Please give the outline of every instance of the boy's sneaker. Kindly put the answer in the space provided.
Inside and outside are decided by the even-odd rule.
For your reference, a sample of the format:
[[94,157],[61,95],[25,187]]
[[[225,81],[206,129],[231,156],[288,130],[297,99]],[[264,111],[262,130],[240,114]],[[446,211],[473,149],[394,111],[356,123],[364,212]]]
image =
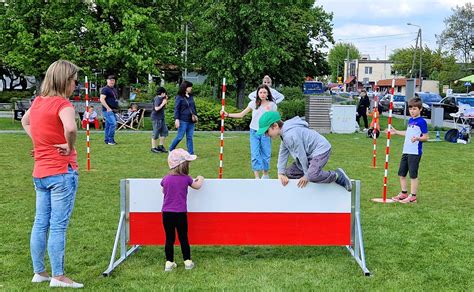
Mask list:
[[186,260],[184,261],[185,269],[188,270],[193,269],[195,265],[194,264],[192,260]]
[[350,179],[347,175],[342,168],[337,168],[335,172],[337,173],[337,178],[335,182],[339,185],[343,187],[348,191],[352,191],[352,184]]
[[261,179],[269,179],[269,175],[262,175]]
[[399,192],[397,196],[393,197],[392,198],[393,201],[401,201],[407,198],[408,196],[408,194],[406,193]]
[[163,145],[159,145],[157,148],[157,150],[163,152],[164,153],[168,153],[168,152],[164,146]]
[[404,199],[399,201],[399,202],[403,204],[412,203],[416,203],[417,201],[416,196],[410,195],[408,197]]
[[161,151],[157,148],[151,148],[151,152],[156,153],[160,153]]
[[171,271],[177,267],[177,264],[174,262],[166,261],[165,265],[165,269],[164,269],[166,272]]

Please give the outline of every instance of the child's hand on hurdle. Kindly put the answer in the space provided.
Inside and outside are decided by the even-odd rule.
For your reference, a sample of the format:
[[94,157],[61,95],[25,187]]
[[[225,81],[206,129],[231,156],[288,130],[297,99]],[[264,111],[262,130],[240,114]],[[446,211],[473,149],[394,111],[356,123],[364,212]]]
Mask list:
[[297,185],[299,188],[303,188],[306,187],[306,186],[308,182],[308,178],[305,176],[304,176],[300,178],[297,184]]
[[287,176],[283,174],[278,174],[278,177],[284,187],[285,186],[288,184],[288,180],[289,181]]

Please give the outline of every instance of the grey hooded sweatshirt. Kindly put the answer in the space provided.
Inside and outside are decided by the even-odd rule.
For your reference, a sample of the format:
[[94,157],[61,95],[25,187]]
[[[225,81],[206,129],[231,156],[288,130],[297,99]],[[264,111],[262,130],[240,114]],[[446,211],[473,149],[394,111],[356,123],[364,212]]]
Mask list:
[[279,151],[278,162],[278,174],[285,174],[289,155],[291,155],[294,159],[298,168],[303,171],[306,177],[308,177],[309,160],[330,150],[331,146],[327,139],[314,130],[310,129],[307,122],[297,116],[289,120],[285,121],[280,133],[282,140]]

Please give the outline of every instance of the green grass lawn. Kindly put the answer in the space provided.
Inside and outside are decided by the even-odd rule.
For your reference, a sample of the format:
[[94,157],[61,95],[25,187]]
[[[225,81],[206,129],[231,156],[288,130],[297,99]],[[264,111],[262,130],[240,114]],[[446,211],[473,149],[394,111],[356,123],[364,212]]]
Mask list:
[[[91,132],[92,171],[85,171],[85,132],[79,134],[78,145],[80,169],[79,188],[75,207],[68,232],[66,259],[66,273],[90,289],[101,290],[123,289],[144,290],[160,289],[203,290],[213,289],[266,290],[286,289],[297,290],[473,290],[474,274],[474,222],[473,177],[474,144],[426,143],[420,169],[420,186],[417,205],[386,204],[373,204],[369,199],[382,196],[386,139],[384,134],[378,141],[377,169],[372,168],[372,140],[365,138],[364,134],[325,135],[334,147],[327,169],[345,168],[350,177],[362,181],[361,215],[365,242],[367,265],[373,276],[364,278],[360,269],[344,247],[211,247],[191,246],[196,269],[184,272],[179,248],[175,248],[179,269],[171,273],[163,273],[164,255],[163,246],[144,247],[115,270],[110,277],[105,278],[100,275],[108,266],[119,216],[119,180],[123,178],[149,178],[162,177],[167,171],[166,155],[150,153],[150,133],[121,131],[117,135],[118,146],[108,146],[103,143],[103,133]],[[0,135],[0,180],[0,255],[0,289],[14,290],[47,289],[47,283],[31,284],[32,270],[29,249],[29,238],[34,215],[35,195],[31,177],[33,161],[29,154],[31,142],[25,134],[4,134]],[[252,178],[248,135],[227,132],[224,153],[224,178]],[[216,179],[218,171],[219,133],[195,133],[195,151],[199,158],[191,164],[191,174]],[[391,197],[399,191],[397,172],[403,141],[402,137],[396,136],[392,139],[388,190]],[[273,142],[271,177],[275,177],[279,139]],[[403,129],[403,121],[395,121],[396,127]],[[167,140],[168,145],[175,136],[173,132]]]

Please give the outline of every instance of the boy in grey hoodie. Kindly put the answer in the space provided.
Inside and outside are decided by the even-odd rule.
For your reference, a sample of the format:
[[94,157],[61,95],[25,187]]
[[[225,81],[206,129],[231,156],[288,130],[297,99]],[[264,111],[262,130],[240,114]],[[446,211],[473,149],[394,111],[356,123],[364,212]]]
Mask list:
[[[265,134],[273,138],[280,136],[281,141],[278,159],[278,176],[283,185],[286,186],[289,178],[298,179],[298,187],[305,187],[308,181],[318,183],[328,183],[335,182],[343,187],[348,191],[352,191],[352,185],[349,178],[343,169],[339,168],[334,171],[324,171],[323,168],[329,159],[331,150],[331,146],[327,139],[314,130],[308,128],[308,124],[299,117],[295,117],[287,121],[283,122],[279,113],[274,111],[269,111],[262,115],[259,121],[259,129],[257,134],[261,135]],[[295,161],[287,168],[287,164],[289,155],[293,157]]]

